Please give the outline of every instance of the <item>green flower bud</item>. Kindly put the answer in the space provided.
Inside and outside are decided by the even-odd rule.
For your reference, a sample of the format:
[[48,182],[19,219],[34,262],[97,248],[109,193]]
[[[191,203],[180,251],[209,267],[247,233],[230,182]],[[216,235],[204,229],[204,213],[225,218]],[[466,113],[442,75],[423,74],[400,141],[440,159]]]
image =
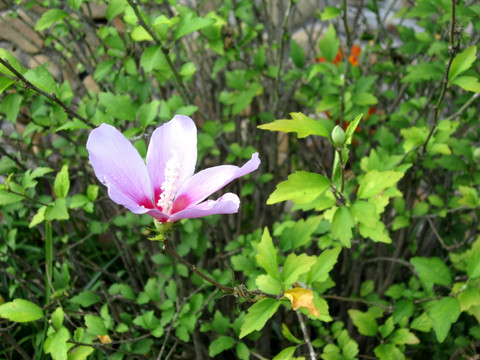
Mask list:
[[474,161],[479,162],[480,162],[480,147],[477,147],[473,152],[473,157]]
[[338,124],[333,130],[331,136],[332,142],[336,149],[337,148],[343,148],[345,141],[345,133],[343,129]]

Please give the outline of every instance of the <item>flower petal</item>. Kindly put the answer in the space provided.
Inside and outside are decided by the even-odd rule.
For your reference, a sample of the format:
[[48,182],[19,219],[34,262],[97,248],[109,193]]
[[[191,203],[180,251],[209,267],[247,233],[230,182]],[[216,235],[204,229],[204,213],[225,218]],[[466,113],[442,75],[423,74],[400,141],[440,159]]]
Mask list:
[[143,160],[133,145],[125,138],[123,134],[112,126],[106,124],[102,124],[90,133],[86,146],[89,153],[89,158],[95,173],[100,182],[107,186],[110,198],[115,202],[126,207],[131,211],[138,214],[144,213],[153,208],[151,186],[147,170]]
[[258,157],[258,153],[254,153],[249,161],[240,168],[232,165],[225,165],[209,168],[199,172],[185,182],[178,192],[173,205],[171,213],[173,214],[193,205],[197,204],[216,191],[222,188],[236,178],[243,176],[257,169],[260,164],[260,160]]
[[146,161],[154,195],[155,203],[157,202],[160,194],[162,192],[161,187],[165,179],[165,169],[169,160],[176,156],[178,161],[181,166],[179,170],[179,177],[177,183],[179,188],[187,179],[193,175],[197,157],[197,130],[195,124],[192,119],[186,116],[176,115],[172,120],[162,125],[153,132],[147,152]]
[[223,196],[216,200],[208,200],[199,204],[183,210],[176,213],[171,216],[169,221],[175,221],[183,219],[192,218],[196,218],[214,214],[226,214],[237,213],[239,207],[240,201],[237,195],[231,193],[227,193],[223,195]]

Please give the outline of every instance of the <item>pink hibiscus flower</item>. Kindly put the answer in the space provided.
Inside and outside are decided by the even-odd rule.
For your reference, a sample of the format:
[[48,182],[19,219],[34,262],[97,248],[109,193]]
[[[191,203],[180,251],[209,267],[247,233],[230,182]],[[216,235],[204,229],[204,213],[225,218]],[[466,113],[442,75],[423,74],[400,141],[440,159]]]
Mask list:
[[162,125],[153,132],[148,149],[145,163],[135,147],[117,129],[107,124],[102,124],[91,132],[86,145],[91,163],[98,179],[107,187],[110,198],[116,203],[124,206],[134,213],[139,214],[147,213],[161,223],[172,222],[182,219],[199,217],[215,214],[237,213],[240,202],[238,196],[228,192],[216,200],[204,200],[209,196],[235,179],[256,170],[260,163],[257,152],[242,168],[231,165],[217,166],[203,170],[194,175],[194,171],[197,157],[197,130],[193,120],[186,116],[177,115],[170,121]]

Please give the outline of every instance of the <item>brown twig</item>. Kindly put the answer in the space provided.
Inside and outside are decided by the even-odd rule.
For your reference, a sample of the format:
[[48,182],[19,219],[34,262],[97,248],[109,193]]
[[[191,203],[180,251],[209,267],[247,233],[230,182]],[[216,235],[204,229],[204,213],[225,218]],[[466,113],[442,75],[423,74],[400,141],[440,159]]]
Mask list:
[[28,80],[11,65],[7,60],[0,58],[0,63],[4,66],[15,75],[15,77],[21,81],[25,84],[25,89],[30,89],[40,94],[49,99],[60,106],[71,118],[77,118],[92,128],[96,126],[85,118],[80,115],[76,112],[70,108],[57,97],[55,93],[50,94],[34,85]]
[[219,289],[236,297],[241,297],[253,300],[257,297],[265,297],[272,298],[278,300],[283,296],[281,295],[276,295],[265,293],[259,290],[254,290],[250,291],[243,284],[232,287],[226,286],[218,282],[202,272],[196,268],[196,266],[192,264],[178,254],[170,245],[168,239],[164,239],[163,242],[163,250],[172,256],[187,267],[188,269]]
[[422,146],[421,155],[424,155],[426,152],[428,144],[435,131],[438,124],[440,113],[440,107],[443,101],[446,91],[448,84],[448,79],[452,63],[455,57],[459,50],[459,44],[455,45],[455,27],[456,23],[455,12],[455,0],[452,0],[452,15],[450,31],[449,48],[449,52],[450,56],[444,76],[442,81],[443,83],[440,95],[438,100],[434,107],[434,121],[425,141]]

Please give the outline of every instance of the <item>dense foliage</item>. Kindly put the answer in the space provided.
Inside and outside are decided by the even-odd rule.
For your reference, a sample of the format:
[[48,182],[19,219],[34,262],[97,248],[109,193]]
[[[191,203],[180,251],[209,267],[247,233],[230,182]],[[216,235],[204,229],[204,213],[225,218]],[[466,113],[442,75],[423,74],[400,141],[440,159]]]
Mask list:
[[[479,107],[480,79],[476,45],[480,39],[480,5],[470,0],[419,0],[415,3],[382,0],[348,2],[268,0],[167,1],[3,0],[0,58],[0,357],[8,359],[221,359],[336,359],[478,358],[480,343],[480,241],[479,232],[480,136]],[[158,234],[149,214],[135,215],[112,201],[90,166],[86,144],[90,131],[105,122],[119,129],[145,158],[152,131],[178,114],[192,117],[198,128],[198,170],[225,164],[243,165],[257,151],[262,162],[259,169],[225,187],[242,199],[239,213],[177,221],[167,234]]]

